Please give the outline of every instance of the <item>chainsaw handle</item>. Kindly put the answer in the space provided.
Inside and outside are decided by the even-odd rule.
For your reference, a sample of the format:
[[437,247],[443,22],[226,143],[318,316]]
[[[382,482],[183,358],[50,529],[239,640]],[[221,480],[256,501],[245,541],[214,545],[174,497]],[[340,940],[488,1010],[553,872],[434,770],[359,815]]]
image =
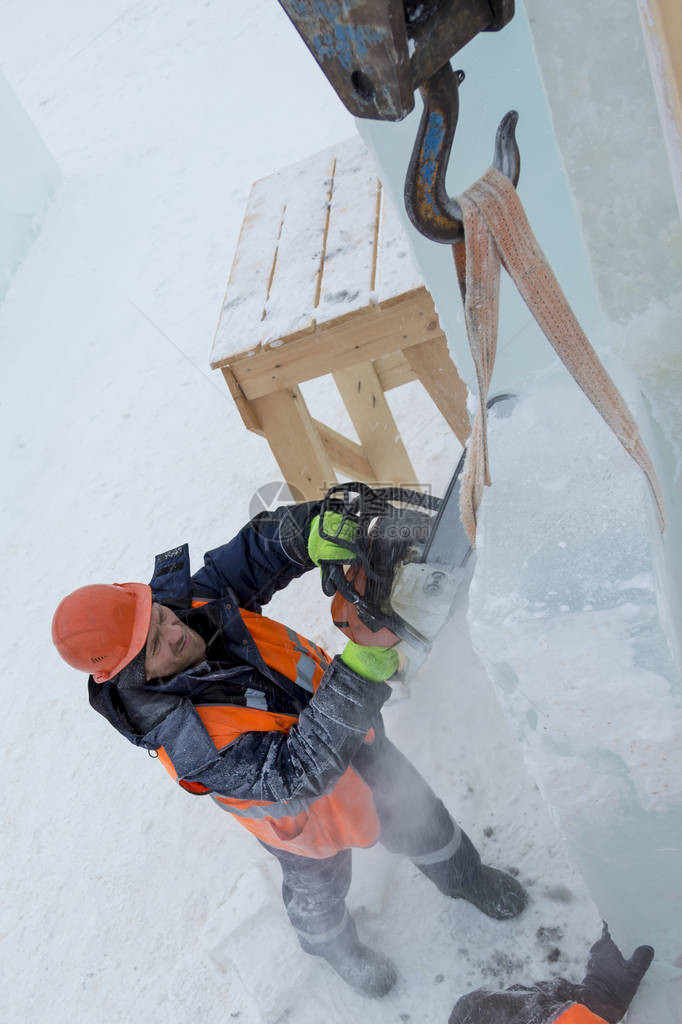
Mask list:
[[327,597],[333,597],[337,591],[344,592],[348,590],[344,568],[342,564],[328,562],[321,565],[321,584],[323,592]]

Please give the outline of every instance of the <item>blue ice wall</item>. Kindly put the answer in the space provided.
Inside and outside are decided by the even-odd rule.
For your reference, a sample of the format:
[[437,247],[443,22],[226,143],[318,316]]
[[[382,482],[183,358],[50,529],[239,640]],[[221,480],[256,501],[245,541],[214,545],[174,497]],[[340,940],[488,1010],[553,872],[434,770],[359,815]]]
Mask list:
[[[682,688],[661,625],[657,596],[653,514],[641,475],[568,375],[503,273],[498,353],[492,391],[510,388],[522,397],[513,416],[490,431],[493,486],[485,494],[470,607],[471,637],[497,669],[490,673],[504,711],[523,741],[526,761],[571,846],[600,912],[609,919],[615,937],[626,947],[650,941],[657,949],[657,969],[641,998],[645,1021],[678,1022],[682,975],[680,851],[682,847]],[[532,226],[579,321],[643,425],[648,444],[652,439],[634,379],[617,364],[608,345],[612,326],[602,312],[573,195],[561,158],[525,12],[519,3],[514,20],[499,34],[481,35],[451,62],[468,76],[460,90],[460,115],[449,172],[449,191],[456,196],[480,176],[491,162],[496,124],[508,108],[518,109],[521,176],[518,190]],[[425,240],[405,223],[461,375],[476,390],[450,248]],[[418,110],[400,125],[356,122],[377,156],[384,183],[399,201],[419,117]],[[592,160],[587,148],[581,174],[601,176],[610,159],[606,149]],[[600,44],[592,40],[591,55],[570,47],[557,58],[567,61],[601,60]],[[651,444],[665,491],[674,485],[675,466],[666,467]],[[603,275],[618,283],[619,272],[607,251],[601,253]],[[574,89],[576,133],[580,131],[582,94]],[[680,529],[672,506],[669,530]],[[653,995],[665,1001],[651,1013]],[[584,30],[589,40],[589,9]]]
[[0,302],[4,298],[12,277],[38,232],[60,177],[58,167],[28,116],[21,106],[4,77],[0,73],[0,133],[2,158],[0,162]]

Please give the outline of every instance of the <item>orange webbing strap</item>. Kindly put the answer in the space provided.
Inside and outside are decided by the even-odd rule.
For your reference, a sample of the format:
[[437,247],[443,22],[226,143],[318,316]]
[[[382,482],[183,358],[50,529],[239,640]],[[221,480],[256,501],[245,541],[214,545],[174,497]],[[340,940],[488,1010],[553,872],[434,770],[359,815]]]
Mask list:
[[575,1003],[562,1012],[554,1021],[553,1024],[605,1024],[604,1019],[591,1011],[585,1006],[581,1004]]
[[500,266],[504,265],[543,332],[575,380],[627,451],[645,473],[655,501],[660,529],[664,528],[663,498],[653,465],[634,418],[578,323],[532,231],[515,188],[509,179],[492,167],[458,199],[463,214],[466,254],[464,262],[461,246],[452,246],[460,287],[465,297],[465,318],[469,342],[478,380],[479,404],[468,446],[462,480],[461,501],[462,521],[473,546],[476,534],[476,517],[484,484],[490,484],[486,423],[486,401],[493,370],[497,344]]

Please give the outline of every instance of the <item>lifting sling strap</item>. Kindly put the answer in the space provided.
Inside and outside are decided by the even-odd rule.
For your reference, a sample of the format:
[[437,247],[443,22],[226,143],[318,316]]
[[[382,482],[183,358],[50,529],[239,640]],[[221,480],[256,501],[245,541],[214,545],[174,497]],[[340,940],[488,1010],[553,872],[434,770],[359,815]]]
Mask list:
[[653,495],[660,529],[664,528],[663,498],[653,465],[634,418],[576,319],[533,233],[518,195],[511,181],[492,165],[481,178],[458,198],[463,217],[465,241],[453,244],[453,253],[464,304],[467,333],[477,376],[479,402],[465,461],[461,494],[461,517],[471,543],[475,545],[476,519],[484,484],[490,484],[486,423],[486,401],[495,361],[498,325],[500,266],[504,265],[541,329],[575,380],[626,450],[644,472]]

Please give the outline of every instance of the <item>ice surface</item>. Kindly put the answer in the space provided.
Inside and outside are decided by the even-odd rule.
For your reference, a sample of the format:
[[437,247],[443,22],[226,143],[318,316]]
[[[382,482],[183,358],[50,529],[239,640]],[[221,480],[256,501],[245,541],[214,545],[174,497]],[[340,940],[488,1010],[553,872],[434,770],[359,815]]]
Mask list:
[[[513,390],[523,397],[511,421],[498,424],[491,446],[492,487],[486,492],[469,618],[474,639],[510,722],[523,739],[527,762],[568,840],[598,905],[624,944],[650,941],[658,951],[657,981],[666,975],[680,1002],[679,857],[682,846],[682,805],[679,782],[682,697],[678,665],[670,655],[679,636],[680,527],[679,416],[679,227],[670,190],[650,186],[651,154],[641,142],[641,129],[657,131],[639,104],[631,124],[624,121],[623,95],[616,84],[626,77],[634,95],[647,66],[629,59],[618,5],[593,7],[552,3],[532,5],[539,38],[553,43],[552,116],[567,123],[558,153],[523,11],[499,37],[475,40],[458,61],[467,73],[449,177],[452,195],[480,175],[487,164],[483,143],[508,105],[521,111],[518,135],[523,159],[519,191],[533,228],[583,327],[636,414],[666,490],[670,526],[661,545],[637,470],[626,467],[586,400],[567,378],[515,296],[503,287],[499,349],[492,390]],[[413,233],[409,236],[446,330],[453,358],[467,381],[474,381],[448,248],[433,246]],[[386,187],[399,194],[416,124],[404,122],[396,132],[386,125],[359,125],[378,156]],[[592,265],[609,285],[594,287],[580,229],[601,238],[589,248]],[[617,231],[608,237],[608,222],[615,218],[631,244],[637,238],[637,273]],[[620,304],[622,324],[607,323],[598,305],[607,299]],[[672,207],[661,236],[636,227]],[[614,25],[608,61],[602,61],[603,21]],[[627,191],[616,185],[612,163],[632,171]],[[571,41],[591,54],[588,65],[570,60]],[[638,383],[613,360],[607,341],[624,356]],[[630,1017],[649,1021],[645,996]],[[474,68],[476,95],[465,102]],[[568,180],[561,159],[575,159]],[[478,118],[477,132],[466,122],[467,111]],[[581,199],[582,225],[577,219],[574,195]],[[567,89],[566,62],[570,64],[572,89]],[[657,270],[669,253],[673,265]],[[599,125],[612,118],[602,138]]]
[[[525,396],[503,428],[495,423],[491,437],[493,487],[487,492],[470,611],[473,639],[486,653],[490,675],[506,713],[524,737],[527,762],[567,836],[600,909],[624,944],[650,941],[662,963],[672,968],[679,953],[679,913],[672,895],[677,884],[682,823],[682,718],[677,675],[661,627],[657,608],[643,484],[582,398],[556,378],[551,386]],[[547,443],[547,425],[551,422],[552,443]]]
[[[670,92],[662,98],[659,42],[653,30],[657,6],[646,3],[594,5],[584,0],[567,5],[560,0],[526,0],[534,44],[551,108],[554,128],[573,195],[600,302],[610,320],[608,341],[635,379],[646,400],[641,424],[662,478],[667,484],[666,499],[669,525],[656,556],[658,585],[665,591],[669,611],[664,613],[666,632],[678,665],[682,667],[682,618],[677,611],[682,603],[682,462],[679,439],[682,435],[682,226],[682,156],[678,126],[674,127]],[[579,47],[586,63],[566,61],[566,54]],[[604,59],[602,40],[609,39],[608,59]],[[674,29],[669,44],[675,47]]]
[[57,165],[1,72],[0,74],[0,131],[3,142],[3,157],[0,163],[0,303],[5,295],[12,276],[38,232],[60,177]]

